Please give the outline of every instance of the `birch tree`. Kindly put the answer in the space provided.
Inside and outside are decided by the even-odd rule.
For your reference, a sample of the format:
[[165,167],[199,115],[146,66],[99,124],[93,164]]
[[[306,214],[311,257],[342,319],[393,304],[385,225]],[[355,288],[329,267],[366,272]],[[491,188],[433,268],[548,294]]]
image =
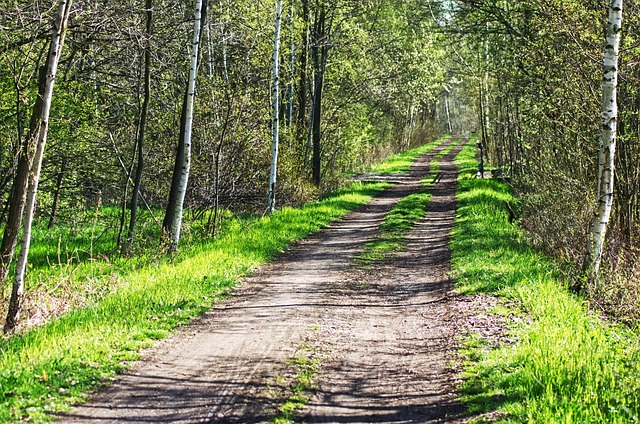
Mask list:
[[163,224],[163,228],[170,242],[170,251],[175,251],[178,246],[181,232],[184,204],[191,164],[191,144],[194,109],[195,89],[199,58],[199,47],[201,39],[203,17],[206,13],[207,0],[196,0],[193,36],[190,66],[187,89],[184,97],[181,118],[181,130],[173,173],[168,205]]
[[271,214],[275,208],[275,191],[277,172],[278,153],[279,143],[279,104],[280,100],[279,91],[279,59],[280,37],[282,6],[282,0],[277,0],[277,6],[275,24],[274,46],[273,53],[273,126],[272,157],[269,187],[268,210]]
[[609,14],[606,29],[606,40],[604,54],[602,89],[602,122],[598,161],[597,205],[592,222],[584,265],[592,280],[596,278],[599,271],[607,229],[612,210],[614,189],[615,159],[618,109],[617,102],[618,69],[619,51],[622,21],[623,0],[611,0],[609,7]]
[[16,267],[7,316],[4,328],[5,334],[13,331],[17,322],[24,285],[24,280],[31,240],[31,233],[35,209],[37,191],[48,132],[50,112],[57,69],[64,42],[70,10],[72,5],[72,0],[60,0],[54,24],[44,77],[44,88],[39,113],[35,118],[37,131],[33,134],[36,136],[35,151],[22,152],[28,157],[33,154],[28,175],[28,186],[23,215],[23,231],[20,252],[16,263]]

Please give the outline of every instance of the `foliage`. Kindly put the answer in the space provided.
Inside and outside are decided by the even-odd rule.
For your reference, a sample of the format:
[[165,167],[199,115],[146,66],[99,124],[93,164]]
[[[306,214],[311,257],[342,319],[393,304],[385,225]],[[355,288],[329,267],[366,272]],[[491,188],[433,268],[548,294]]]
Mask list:
[[[39,322],[49,317],[51,309],[67,310],[90,302],[95,294],[83,284],[66,284],[66,271],[99,280],[100,294],[108,293],[120,276],[152,261],[164,262],[155,252],[160,235],[153,222],[166,205],[180,130],[180,114],[189,60],[193,13],[189,3],[151,2],[152,24],[148,31],[145,3],[76,0],[73,7],[56,85],[36,211],[40,226],[35,235],[24,318]],[[437,43],[442,35],[430,32],[426,22],[412,18],[418,0],[355,3],[342,0],[284,2],[281,61],[282,97],[283,124],[277,191],[278,204],[294,206],[316,199],[342,185],[346,173],[360,171],[396,152],[425,143],[438,136],[438,117],[431,113],[444,83],[443,54]],[[217,232],[219,212],[252,213],[265,211],[269,166],[271,130],[270,86],[272,63],[274,4],[269,1],[226,0],[210,2],[203,34],[193,130],[193,159],[186,201],[188,225],[183,234],[207,238]],[[52,22],[51,11],[40,3],[20,1],[0,5],[0,33],[7,42],[0,52],[0,128],[6,136],[0,142],[0,232],[6,222],[8,202],[17,161],[29,127],[29,119],[36,97],[39,67],[43,62]],[[327,48],[321,132],[321,184],[311,181],[309,142],[314,71],[312,49]],[[133,252],[123,248],[129,216],[133,174],[138,162],[138,136],[141,129],[146,50],[151,53],[151,94],[145,134],[141,198]],[[321,10],[328,11],[328,32],[321,40],[308,36]],[[38,287],[55,287],[43,298],[33,295]],[[110,266],[116,269],[110,279],[101,276]],[[68,290],[62,297],[58,287]],[[64,296],[64,304],[55,303]]]
[[[454,34],[464,33],[454,44],[461,63],[464,94],[476,102],[478,133],[482,135],[489,161],[509,177],[521,200],[521,222],[532,242],[576,270],[581,268],[585,253],[587,236],[595,204],[597,157],[601,124],[602,65],[605,40],[603,30],[608,11],[606,3],[550,0],[538,1],[458,0],[452,3],[451,16],[445,27]],[[608,246],[604,258],[610,279],[619,280],[636,268],[637,221],[640,214],[637,197],[639,152],[638,121],[637,66],[639,55],[636,30],[640,17],[637,1],[625,2],[619,88],[619,138],[616,168],[616,192],[614,198],[613,230],[608,233]],[[610,295],[596,291],[607,284],[599,284],[588,289],[593,299],[599,302]],[[638,301],[625,297],[624,309],[634,309]],[[618,308],[612,304],[608,312],[615,315]],[[633,280],[621,286],[636,286]],[[620,266],[629,270],[621,272]]]

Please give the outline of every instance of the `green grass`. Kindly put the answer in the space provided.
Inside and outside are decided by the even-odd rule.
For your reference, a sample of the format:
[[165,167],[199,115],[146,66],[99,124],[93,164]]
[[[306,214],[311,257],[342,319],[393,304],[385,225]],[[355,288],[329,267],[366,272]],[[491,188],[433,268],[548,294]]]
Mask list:
[[298,209],[286,208],[268,217],[229,220],[226,231],[213,241],[204,242],[191,252],[172,261],[166,261],[131,272],[109,277],[115,279],[113,292],[84,308],[78,309],[22,334],[0,340],[0,422],[13,422],[22,420],[45,421],[51,411],[65,410],[68,404],[84,399],[87,392],[94,390],[106,379],[125,366],[125,361],[136,359],[140,349],[167,335],[170,330],[211,307],[216,300],[227,293],[240,277],[281,252],[292,241],[303,237],[365,203],[385,185],[356,184],[347,189]]
[[458,282],[457,289],[460,293],[496,295],[506,300],[505,304],[511,313],[522,318],[511,324],[511,337],[516,340],[515,344],[491,348],[479,336],[473,335],[467,340],[465,351],[467,364],[464,400],[475,413],[498,411],[501,422],[554,423],[623,423],[638,422],[640,411],[640,331],[620,326],[602,319],[588,309],[585,299],[571,294],[556,265],[544,256],[527,245],[522,232],[517,226],[509,224],[505,201],[516,202],[507,186],[496,181],[472,178],[476,168],[473,145],[468,145],[457,159],[461,171],[457,222],[452,241],[453,266]]
[[321,361],[321,349],[316,346],[300,345],[298,354],[287,364],[294,369],[294,375],[288,383],[287,388],[289,393],[286,399],[277,409],[277,414],[270,422],[277,424],[286,424],[296,422],[296,414],[305,407],[309,400],[309,393],[314,387],[314,382],[316,378]]
[[407,233],[414,226],[416,222],[426,214],[426,209],[432,195],[424,189],[405,197],[398,202],[385,217],[380,227],[380,232],[374,240],[366,243],[363,250],[358,256],[356,260],[364,264],[369,264],[375,261],[381,260],[389,254],[402,248]]
[[406,235],[416,222],[426,215],[428,205],[431,198],[431,194],[428,189],[433,185],[433,180],[439,171],[439,165],[436,159],[430,165],[430,173],[423,181],[424,188],[403,198],[388,212],[380,226],[380,232],[374,240],[365,243],[363,250],[356,259],[360,263],[368,265],[376,261],[382,260],[392,252],[399,251],[404,247]]
[[[429,175],[423,179],[423,189],[400,200],[385,217],[380,227],[380,234],[373,240],[366,243],[363,250],[358,256],[356,260],[364,264],[370,264],[384,259],[389,253],[401,250],[404,246],[405,239],[408,232],[416,223],[420,219],[425,216],[431,195],[428,189],[432,187],[439,173],[439,161],[462,141],[461,139],[452,143],[436,155],[430,165]],[[413,158],[424,154],[436,147],[432,143],[410,151],[395,163],[399,163],[414,154]],[[440,140],[440,144],[449,138],[448,136]]]

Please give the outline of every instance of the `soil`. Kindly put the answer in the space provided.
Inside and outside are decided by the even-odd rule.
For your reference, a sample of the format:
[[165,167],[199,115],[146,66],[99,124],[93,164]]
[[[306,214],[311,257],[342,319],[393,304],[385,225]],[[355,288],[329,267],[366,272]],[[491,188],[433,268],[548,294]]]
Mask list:
[[365,206],[288,249],[279,258],[246,279],[233,295],[189,326],[182,327],[170,338],[158,343],[100,393],[91,396],[90,402],[59,418],[59,422],[160,423],[192,423],[196,422],[247,423],[269,422],[277,413],[277,409],[291,394],[292,376],[297,372],[292,359],[304,355],[317,365],[314,384],[306,407],[297,412],[297,420],[310,423],[365,423],[369,422],[416,423],[463,422],[463,408],[456,400],[455,345],[466,318],[459,301],[451,291],[449,237],[455,218],[457,174],[453,159],[465,143],[460,143],[440,161],[440,176],[433,188],[428,214],[408,233],[406,248],[366,267],[353,261],[365,243],[375,237],[382,219],[398,200],[419,189],[433,159],[447,143],[415,161],[411,171]]

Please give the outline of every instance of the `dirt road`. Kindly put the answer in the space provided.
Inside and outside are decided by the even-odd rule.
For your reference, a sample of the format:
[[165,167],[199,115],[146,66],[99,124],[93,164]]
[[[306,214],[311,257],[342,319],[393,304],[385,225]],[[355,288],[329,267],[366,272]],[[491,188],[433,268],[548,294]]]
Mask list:
[[461,410],[455,399],[450,365],[455,333],[449,321],[456,312],[451,306],[448,241],[455,214],[456,172],[453,159],[463,144],[458,145],[440,161],[441,180],[434,186],[428,213],[408,235],[406,250],[395,254],[385,262],[366,269],[352,262],[365,243],[374,237],[383,218],[396,202],[420,187],[420,179],[427,174],[432,158],[446,147],[446,143],[416,161],[404,182],[385,191],[366,206],[301,242],[296,243],[275,261],[247,279],[229,300],[216,307],[192,325],[183,328],[145,353],[142,359],[89,402],[61,418],[60,422],[159,423],[199,422],[242,423],[268,422],[288,392],[292,370],[291,359],[302,350],[313,350],[318,365],[316,387],[306,408],[299,412],[300,420],[311,423],[399,422],[452,422]]

